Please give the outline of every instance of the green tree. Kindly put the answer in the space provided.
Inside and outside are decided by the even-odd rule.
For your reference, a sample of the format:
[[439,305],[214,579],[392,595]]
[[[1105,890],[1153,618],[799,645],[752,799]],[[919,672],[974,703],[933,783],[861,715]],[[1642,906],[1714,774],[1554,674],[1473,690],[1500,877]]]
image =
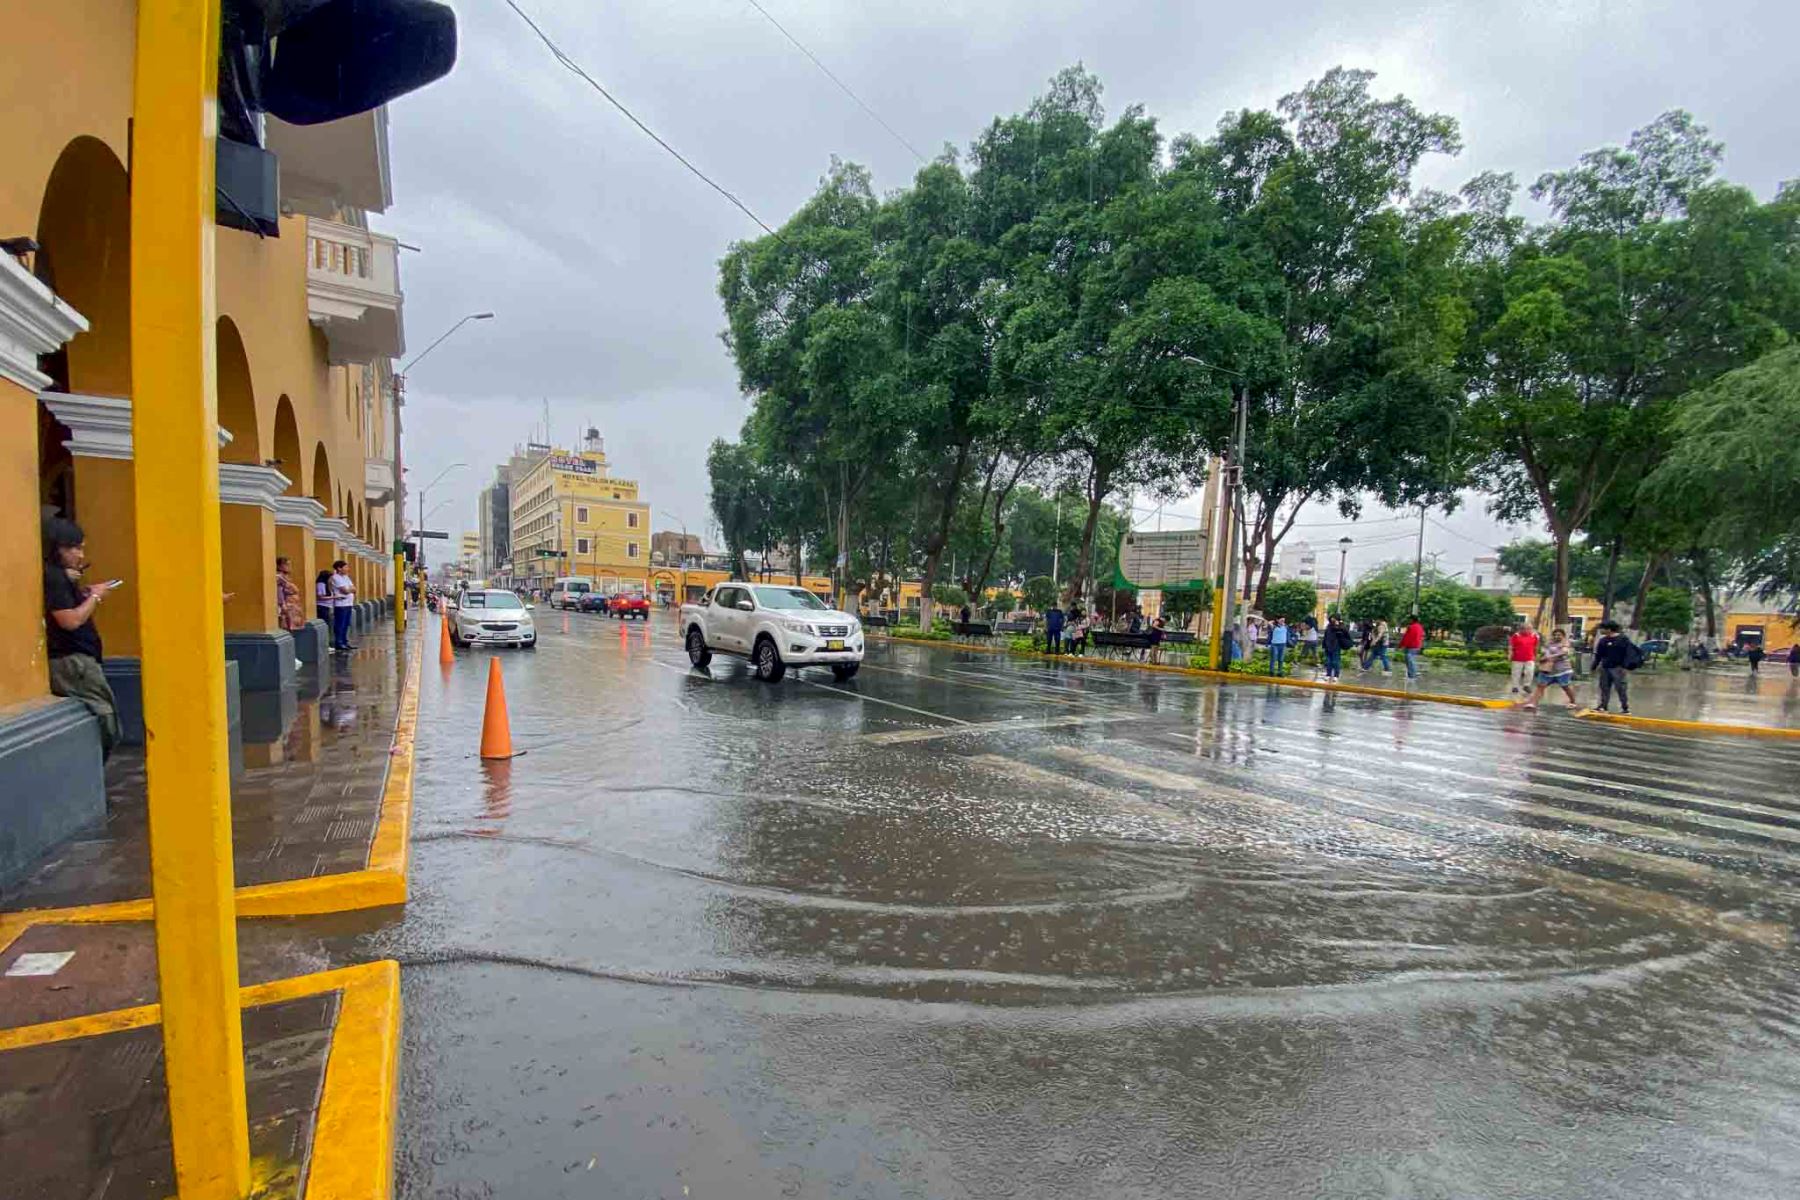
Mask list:
[[1618,480],[1655,462],[1665,421],[1676,399],[1775,346],[1793,322],[1800,284],[1791,196],[1761,206],[1744,190],[1710,180],[1723,149],[1687,113],[1671,112],[1634,134],[1627,146],[1590,151],[1572,169],[1543,175],[1532,192],[1551,206],[1551,220],[1534,230],[1505,215],[1508,186],[1487,181],[1475,228],[1486,255],[1469,269],[1469,302],[1475,314],[1463,360],[1473,396],[1470,427],[1483,451],[1481,472],[1494,494],[1492,510],[1511,521],[1539,512],[1550,532],[1556,558],[1549,596],[1555,622],[1567,621],[1571,541],[1596,516]]
[[1415,170],[1428,155],[1457,153],[1461,145],[1454,119],[1422,111],[1401,95],[1384,100],[1371,94],[1372,73],[1335,68],[1279,102],[1278,113],[1244,112],[1228,116],[1214,139],[1193,149],[1187,160],[1213,180],[1243,259],[1263,266],[1255,282],[1232,293],[1235,303],[1275,331],[1275,347],[1208,360],[1241,370],[1250,401],[1244,570],[1261,605],[1278,546],[1308,500],[1332,500],[1351,517],[1370,493],[1392,507],[1450,498],[1459,474],[1452,423],[1463,390],[1453,369],[1466,322],[1457,266],[1461,245],[1459,220],[1440,199],[1422,196],[1405,208]]
[[1007,589],[1003,588],[996,591],[988,603],[988,607],[993,611],[1002,614],[1010,612],[1017,607],[1018,600],[1014,593]]
[[968,595],[961,587],[954,584],[937,584],[933,589],[933,597],[937,603],[942,604],[951,609],[958,609],[968,601]]
[[1182,627],[1190,624],[1195,616],[1211,608],[1213,590],[1211,584],[1203,581],[1199,586],[1165,588],[1161,590],[1162,604],[1161,612],[1173,626]]
[[1641,628],[1644,632],[1661,636],[1686,633],[1693,623],[1693,594],[1685,589],[1658,587],[1650,590],[1643,609]]
[[1658,502],[1679,504],[1703,514],[1695,541],[1733,565],[1732,573],[1740,584],[1755,587],[1764,599],[1790,598],[1800,593],[1800,432],[1800,346],[1788,346],[1719,379],[1716,383],[1683,399],[1670,425],[1675,440],[1665,463],[1646,481],[1645,488]]
[[1344,611],[1349,620],[1362,624],[1380,620],[1394,621],[1406,604],[1407,597],[1390,584],[1376,580],[1359,583],[1349,590],[1344,600]]
[[1302,580],[1285,580],[1272,583],[1264,590],[1261,611],[1272,620],[1279,617],[1285,618],[1292,625],[1298,625],[1315,613],[1318,603],[1317,589],[1312,584]]
[[1459,588],[1450,584],[1438,584],[1421,591],[1419,599],[1419,620],[1426,630],[1432,633],[1439,633],[1460,629],[1462,598]]
[[1058,588],[1049,576],[1035,576],[1025,581],[1022,592],[1023,601],[1027,608],[1037,612],[1044,612],[1057,600]]

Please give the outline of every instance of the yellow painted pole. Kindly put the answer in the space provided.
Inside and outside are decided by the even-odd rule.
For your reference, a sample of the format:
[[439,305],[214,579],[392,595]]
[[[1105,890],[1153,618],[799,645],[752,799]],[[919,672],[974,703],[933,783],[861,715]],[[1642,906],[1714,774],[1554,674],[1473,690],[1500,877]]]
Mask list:
[[395,633],[404,633],[406,628],[406,611],[407,597],[404,554],[396,553],[393,557],[394,611]]
[[215,339],[214,193],[219,0],[138,0],[135,68],[130,249],[133,423],[139,575],[130,581],[140,607],[150,850],[165,1067],[177,1187],[182,1200],[241,1200],[250,1182],[235,920],[222,611],[202,600],[221,594]]

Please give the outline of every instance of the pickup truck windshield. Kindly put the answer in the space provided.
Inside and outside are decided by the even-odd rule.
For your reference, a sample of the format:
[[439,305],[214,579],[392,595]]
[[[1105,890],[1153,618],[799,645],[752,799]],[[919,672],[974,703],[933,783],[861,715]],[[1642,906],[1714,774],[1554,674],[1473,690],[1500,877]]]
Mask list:
[[760,607],[777,610],[823,610],[827,607],[813,594],[800,588],[784,588],[761,586],[751,589]]

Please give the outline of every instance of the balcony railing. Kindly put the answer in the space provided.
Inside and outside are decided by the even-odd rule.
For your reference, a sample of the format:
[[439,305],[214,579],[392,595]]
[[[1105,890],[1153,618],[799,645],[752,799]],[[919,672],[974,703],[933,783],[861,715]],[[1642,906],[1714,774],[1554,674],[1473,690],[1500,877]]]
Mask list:
[[402,297],[398,281],[398,247],[394,239],[360,228],[318,218],[307,218],[308,316],[326,334],[332,363],[367,363],[376,359],[397,357],[403,352]]
[[365,461],[365,500],[369,506],[378,508],[387,505],[393,496],[395,487],[394,467],[391,460],[368,457]]

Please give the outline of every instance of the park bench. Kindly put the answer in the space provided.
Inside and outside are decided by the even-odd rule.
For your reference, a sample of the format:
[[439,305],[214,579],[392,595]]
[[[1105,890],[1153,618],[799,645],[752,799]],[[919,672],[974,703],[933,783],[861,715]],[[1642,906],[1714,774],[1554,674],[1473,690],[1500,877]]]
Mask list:
[[1034,622],[1027,621],[1003,620],[994,624],[994,632],[1005,635],[1028,635],[1033,632]]
[[884,615],[873,614],[862,617],[862,623],[867,627],[885,629],[890,626],[889,618]]
[[1197,643],[1197,635],[1191,630],[1167,630],[1164,635],[1164,645],[1192,645]]
[[1095,630],[1089,633],[1089,641],[1094,651],[1102,653],[1115,651],[1126,652],[1149,648],[1152,643],[1151,635],[1147,633],[1114,632]]
[[976,622],[950,621],[950,629],[953,635],[976,637],[991,637],[994,632],[994,626],[986,622]]

